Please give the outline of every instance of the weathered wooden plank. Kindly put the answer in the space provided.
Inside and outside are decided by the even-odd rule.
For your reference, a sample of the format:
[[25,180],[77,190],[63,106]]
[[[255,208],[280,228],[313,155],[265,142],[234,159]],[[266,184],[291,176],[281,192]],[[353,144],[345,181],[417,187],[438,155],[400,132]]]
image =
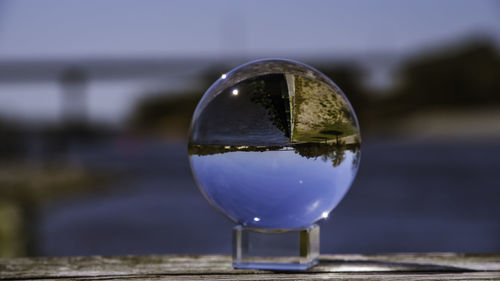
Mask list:
[[[383,273],[376,274],[372,273],[302,273],[298,274],[265,272],[260,274],[240,274],[234,275],[224,274],[190,275],[144,275],[122,276],[77,277],[57,278],[45,278],[42,280],[54,280],[58,281],[77,280],[106,280],[110,281],[119,280],[131,280],[129,281],[144,280],[158,281],[165,280],[236,280],[240,281],[249,280],[318,280],[364,280],[371,281],[416,280],[420,281],[441,280],[500,280],[500,272],[478,272],[456,273]],[[23,280],[41,280],[39,279],[20,279]]]
[[[351,280],[377,280],[381,281],[392,280],[500,280],[500,272],[476,272],[454,273],[417,273],[413,272],[409,273],[320,273],[297,273],[299,274],[266,272],[259,274],[219,274],[175,275],[141,275],[119,276],[74,277],[52,278],[41,278],[44,280],[54,280],[58,281],[75,280],[128,280],[132,281],[139,280],[150,280],[154,281],[167,280],[260,280]],[[32,279],[26,279],[7,279],[10,280],[41,280],[40,278]]]
[[431,264],[443,266],[448,266],[466,269],[482,271],[500,271],[500,254],[475,254],[453,253],[408,253],[406,254],[396,254],[372,255],[364,256],[371,260],[383,261],[392,262],[390,261],[406,262],[418,264]]
[[500,279],[500,255],[494,254],[468,254],[433,253],[429,254],[399,254],[377,255],[321,255],[320,264],[305,273],[301,272],[293,274],[287,273],[272,273],[268,271],[246,270],[234,270],[231,266],[231,257],[224,255],[186,255],[102,257],[97,256],[91,257],[34,258],[0,259],[0,279],[78,279],[109,280],[126,279],[135,280],[142,279],[161,280],[165,278],[182,280],[189,279],[249,280],[260,279],[305,279],[309,280],[322,279],[335,279],[394,280],[407,279],[410,275],[415,280],[436,280],[440,279],[463,280]]

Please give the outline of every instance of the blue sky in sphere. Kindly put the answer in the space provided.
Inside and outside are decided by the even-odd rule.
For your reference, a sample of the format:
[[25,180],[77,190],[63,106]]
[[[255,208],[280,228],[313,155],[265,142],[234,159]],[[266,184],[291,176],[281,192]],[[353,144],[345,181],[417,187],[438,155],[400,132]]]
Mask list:
[[343,151],[345,158],[337,166],[333,166],[331,157],[323,161],[322,156],[314,158],[308,158],[301,156],[295,151],[289,149],[285,150],[260,152],[233,152],[210,155],[194,155],[190,156],[191,165],[194,175],[201,186],[206,197],[225,214],[234,220],[250,226],[272,228],[295,228],[310,224],[321,218],[327,217],[329,212],[339,203],[348,190],[355,176],[357,169],[353,163],[354,154],[350,150]]

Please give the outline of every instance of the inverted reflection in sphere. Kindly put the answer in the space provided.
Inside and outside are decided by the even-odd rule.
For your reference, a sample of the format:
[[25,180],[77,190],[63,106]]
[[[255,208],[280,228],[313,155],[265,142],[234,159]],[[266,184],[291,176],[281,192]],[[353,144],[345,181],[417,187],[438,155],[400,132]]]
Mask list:
[[342,91],[328,78],[313,68],[297,62],[285,60],[262,60],[245,64],[221,76],[206,92],[197,106],[191,125],[189,143],[189,156],[192,169],[199,186],[208,201],[233,221],[247,227],[270,229],[291,229],[310,225],[322,218],[326,218],[331,210],[336,207],[348,190],[356,174],[360,157],[360,133],[355,113]]

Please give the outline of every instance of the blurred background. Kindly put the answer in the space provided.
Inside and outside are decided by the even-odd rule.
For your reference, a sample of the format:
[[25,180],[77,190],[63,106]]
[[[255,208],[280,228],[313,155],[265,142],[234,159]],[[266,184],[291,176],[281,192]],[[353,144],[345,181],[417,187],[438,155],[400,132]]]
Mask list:
[[484,0],[399,1],[395,0],[365,1],[60,1],[0,0],[0,257],[193,253],[230,253],[232,224],[205,201],[192,179],[187,158],[186,136],[191,116],[198,100],[211,83],[228,70],[250,60],[269,57],[295,59],[309,64],[325,73],[343,89],[358,114],[363,136],[362,159],[358,176],[344,200],[321,225],[321,252],[327,253],[421,252],[428,251],[500,252],[500,2]]

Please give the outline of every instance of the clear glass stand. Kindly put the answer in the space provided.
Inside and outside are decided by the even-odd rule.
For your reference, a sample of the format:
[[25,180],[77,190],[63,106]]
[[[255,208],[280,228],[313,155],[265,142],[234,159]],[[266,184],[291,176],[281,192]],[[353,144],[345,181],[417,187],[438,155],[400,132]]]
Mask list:
[[319,227],[316,223],[306,228],[275,231],[269,231],[264,229],[246,228],[240,225],[233,228],[233,267],[243,269],[254,269],[277,270],[305,270],[317,264],[319,256]]

